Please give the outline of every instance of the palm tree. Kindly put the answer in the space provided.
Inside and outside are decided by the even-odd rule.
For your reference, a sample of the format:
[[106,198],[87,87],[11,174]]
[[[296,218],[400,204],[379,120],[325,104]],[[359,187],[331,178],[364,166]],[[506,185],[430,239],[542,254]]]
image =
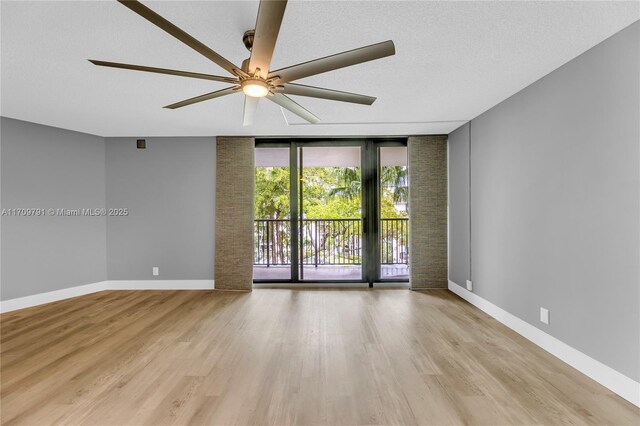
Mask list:
[[408,200],[408,171],[406,167],[402,166],[383,166],[381,172],[381,185],[385,188],[391,189],[394,203],[406,203]]
[[329,196],[334,197],[343,197],[350,200],[361,196],[361,189],[360,168],[351,167],[340,168],[338,179],[340,186],[331,188],[329,192]]
[[[385,166],[381,168],[381,187],[391,190],[394,203],[407,203],[408,199],[408,169],[404,166]],[[329,196],[337,196],[346,198],[351,200],[361,195],[361,189],[360,168],[347,167],[339,169],[339,186],[332,188],[329,192]]]

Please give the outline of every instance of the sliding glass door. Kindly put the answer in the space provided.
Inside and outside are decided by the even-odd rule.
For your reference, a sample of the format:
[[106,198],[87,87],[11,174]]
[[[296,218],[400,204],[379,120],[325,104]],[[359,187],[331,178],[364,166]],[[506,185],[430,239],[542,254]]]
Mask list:
[[380,262],[379,271],[381,280],[409,280],[409,262],[408,189],[407,146],[381,146],[378,151],[379,165],[379,225],[378,229]]
[[362,221],[361,148],[360,144],[352,146],[321,146],[312,144],[298,146],[298,166],[299,234],[298,243],[300,248],[299,265],[299,281],[362,281],[363,234]]
[[254,192],[254,259],[253,274],[254,280],[287,281],[292,279],[291,269],[293,253],[292,248],[291,203],[291,180],[289,147],[275,147],[264,148],[256,147],[255,153]]
[[254,282],[369,282],[388,280],[400,281],[408,279],[408,230],[406,215],[406,143],[401,140],[386,141],[351,139],[347,140],[311,141],[307,140],[258,142],[256,146],[254,246]]

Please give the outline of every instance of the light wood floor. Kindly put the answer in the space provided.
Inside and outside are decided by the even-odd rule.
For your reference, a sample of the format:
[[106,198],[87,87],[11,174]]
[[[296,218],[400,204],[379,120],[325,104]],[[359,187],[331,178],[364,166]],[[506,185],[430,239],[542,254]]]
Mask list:
[[490,424],[639,424],[640,410],[513,332],[448,291],[413,292],[406,290],[260,290],[249,293],[202,291],[108,291],[1,315],[1,418],[3,424],[195,424],[276,424]]

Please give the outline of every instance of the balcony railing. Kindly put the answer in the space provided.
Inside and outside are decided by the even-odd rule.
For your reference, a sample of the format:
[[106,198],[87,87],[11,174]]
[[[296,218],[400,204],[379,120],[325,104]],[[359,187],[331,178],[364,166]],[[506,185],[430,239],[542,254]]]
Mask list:
[[[302,240],[302,246],[300,262],[305,265],[358,265],[362,263],[362,219],[305,219],[300,221]],[[289,219],[259,219],[254,221],[254,264],[267,266],[276,265],[291,265],[291,223]],[[408,264],[408,218],[380,219],[380,264]]]
[[409,245],[408,238],[408,218],[388,218],[386,219],[381,219],[379,231],[380,239],[380,264],[408,264],[408,249]]

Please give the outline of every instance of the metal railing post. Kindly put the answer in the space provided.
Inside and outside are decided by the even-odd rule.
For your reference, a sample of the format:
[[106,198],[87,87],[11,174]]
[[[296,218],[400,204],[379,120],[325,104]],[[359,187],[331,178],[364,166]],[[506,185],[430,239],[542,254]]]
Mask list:
[[271,245],[270,234],[269,230],[271,223],[269,220],[266,224],[268,226],[266,226],[267,254],[267,267],[271,266],[270,265],[270,249]]
[[315,255],[315,266],[317,269],[318,263],[318,224],[317,221],[314,225],[315,237],[314,236]]

